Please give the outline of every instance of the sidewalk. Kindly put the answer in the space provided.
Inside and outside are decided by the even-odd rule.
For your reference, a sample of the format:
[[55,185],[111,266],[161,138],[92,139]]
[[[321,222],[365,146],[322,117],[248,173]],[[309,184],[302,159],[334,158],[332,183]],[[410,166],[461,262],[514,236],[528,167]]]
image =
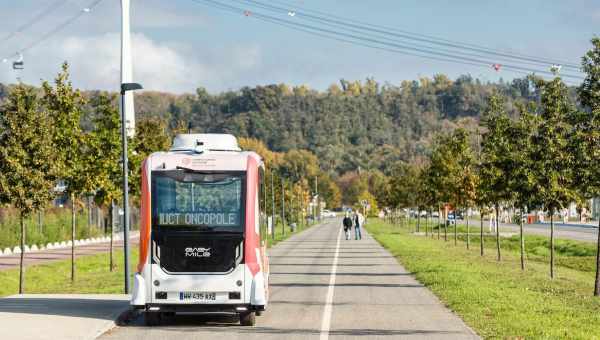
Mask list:
[[115,321],[120,314],[129,309],[129,296],[125,295],[63,295],[46,294],[42,295],[15,295],[0,299],[0,338],[15,340],[69,340],[73,339],[81,340],[94,339],[115,326]]

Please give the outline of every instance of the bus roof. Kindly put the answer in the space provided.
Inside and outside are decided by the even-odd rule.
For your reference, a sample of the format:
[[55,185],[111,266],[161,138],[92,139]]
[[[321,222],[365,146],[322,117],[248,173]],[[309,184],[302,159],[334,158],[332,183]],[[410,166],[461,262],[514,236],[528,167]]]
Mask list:
[[245,151],[241,151],[237,143],[235,136],[226,134],[180,134],[175,137],[171,150],[167,152],[158,152],[151,155],[148,159],[151,170],[164,170],[187,169],[198,171],[246,171],[249,157],[254,157],[260,165],[263,162],[260,156],[253,152]]

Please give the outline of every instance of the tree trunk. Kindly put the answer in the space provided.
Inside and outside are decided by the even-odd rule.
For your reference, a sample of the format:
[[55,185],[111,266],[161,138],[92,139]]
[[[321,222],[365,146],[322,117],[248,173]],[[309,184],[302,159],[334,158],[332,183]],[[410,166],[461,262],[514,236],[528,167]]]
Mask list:
[[76,223],[76,219],[75,200],[75,196],[72,192],[71,197],[71,243],[72,241],[71,250],[71,282],[75,282],[75,245]]
[[470,249],[470,226],[469,221],[470,223],[469,216],[469,211],[467,208],[466,215],[466,229],[467,227],[466,243],[467,249]]
[[484,209],[481,209],[480,214],[480,256],[484,256],[484,237],[483,233],[484,221],[484,215],[482,211]]
[[456,212],[455,210],[454,217],[454,244],[456,247],[457,243],[457,225]]
[[421,232],[420,231],[420,210],[416,213],[418,214],[417,219],[417,226],[416,224],[417,233]]
[[496,214],[495,218],[496,224],[495,229],[496,227],[496,237],[497,255],[497,260],[500,261],[501,261],[501,252],[500,245],[499,226],[499,207],[497,203],[495,207]]
[[448,217],[446,213],[444,216],[444,241],[446,242],[448,241],[447,237],[448,231]]
[[25,233],[25,223],[23,214],[21,211],[20,216],[20,224],[21,234],[20,247],[21,251],[20,255],[19,272],[19,294],[23,294],[24,293],[25,285],[25,278],[24,259],[24,255],[25,251],[24,250],[26,234]]
[[428,229],[428,225],[429,217],[428,212],[426,212],[425,221],[425,233],[427,238],[429,236]]
[[550,276],[553,280],[554,276],[554,223],[553,219],[554,211],[551,211],[550,222],[551,229],[550,232]]
[[599,220],[598,229],[597,234],[598,232],[597,244],[596,265],[596,275],[595,279],[594,296],[600,296],[600,218]]
[[88,219],[87,222],[87,226],[88,230],[90,230],[93,223],[92,218],[91,196],[87,196],[87,215]]
[[439,210],[438,211],[438,219],[437,234],[437,238],[439,241],[440,237],[441,221],[441,214]]
[[38,211],[38,227],[40,234],[43,234],[43,223],[42,210],[41,207]]
[[113,243],[114,237],[114,223],[113,219],[114,205],[114,201],[111,201],[111,203],[109,209],[109,218],[110,236],[109,257],[109,265],[110,271],[111,273],[114,269],[114,251],[113,247],[114,241]]
[[525,261],[524,257],[525,249],[524,237],[523,228],[523,209],[521,209],[520,216],[520,251],[521,269],[524,270],[525,268]]

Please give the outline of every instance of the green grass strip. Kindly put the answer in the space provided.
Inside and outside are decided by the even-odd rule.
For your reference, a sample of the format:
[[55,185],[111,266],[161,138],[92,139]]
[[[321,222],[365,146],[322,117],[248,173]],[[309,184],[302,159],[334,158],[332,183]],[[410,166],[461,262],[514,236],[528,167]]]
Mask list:
[[[26,267],[25,276],[25,293],[33,294],[44,293],[85,293],[96,294],[123,293],[123,251],[115,251],[114,256],[116,268],[111,272],[109,268],[109,252],[79,257],[76,261],[76,279],[73,284],[70,279],[70,260],[64,260]],[[0,272],[0,297],[11,295],[18,293],[18,286],[19,272],[17,268]],[[295,233],[291,233],[288,226],[284,235],[280,224],[275,230],[275,239],[271,240],[271,234],[268,238],[269,247],[309,227],[305,225],[297,229]],[[131,267],[132,273],[137,263],[138,248],[134,247],[131,253]]]
[[[415,228],[402,228],[373,219],[366,226],[369,232],[403,264],[421,282],[428,287],[451,309],[461,316],[469,326],[484,338],[535,339],[600,339],[600,299],[593,297],[594,272],[588,270],[588,265],[583,266],[585,270],[579,270],[580,265],[568,263],[568,257],[562,258],[557,267],[558,277],[553,280],[549,278],[549,265],[539,260],[529,260],[525,272],[520,270],[519,255],[510,241],[504,251],[502,262],[497,263],[495,252],[488,248],[484,257],[479,256],[479,244],[472,244],[471,250],[467,250],[461,239],[456,247],[450,233],[448,242],[410,234]],[[580,253],[578,249],[574,251],[563,250],[565,254]],[[489,246],[493,247],[493,239],[486,239]],[[583,246],[574,242],[575,249]],[[539,247],[539,238],[534,238]]]

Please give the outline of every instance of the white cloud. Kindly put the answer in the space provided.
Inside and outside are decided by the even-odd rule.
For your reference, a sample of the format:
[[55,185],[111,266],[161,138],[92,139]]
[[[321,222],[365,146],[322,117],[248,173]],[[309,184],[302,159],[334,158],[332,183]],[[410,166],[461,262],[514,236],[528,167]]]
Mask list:
[[134,1],[132,4],[132,23],[134,27],[142,28],[146,27],[155,28],[165,28],[169,29],[204,25],[211,20],[200,11],[188,12],[180,10],[171,3],[160,0],[155,0],[151,1],[145,0],[143,1]]
[[[141,83],[145,89],[180,93],[194,91],[197,86],[204,86],[213,91],[230,88],[233,81],[237,84],[242,79],[247,79],[244,75],[249,71],[257,69],[261,63],[261,54],[258,46],[222,46],[201,50],[190,46],[157,42],[142,34],[134,34],[132,38],[133,70],[134,81]],[[119,81],[120,55],[120,36],[115,32],[101,35],[86,37],[69,37],[57,43],[50,43],[31,51],[32,53],[25,56],[26,67],[22,75],[24,82],[38,84],[40,79],[52,79],[57,72],[62,61],[67,60],[71,67],[71,77],[75,86],[84,89],[96,89],[117,90]],[[3,71],[0,75],[0,82],[14,82],[16,74],[7,67],[2,67]]]

